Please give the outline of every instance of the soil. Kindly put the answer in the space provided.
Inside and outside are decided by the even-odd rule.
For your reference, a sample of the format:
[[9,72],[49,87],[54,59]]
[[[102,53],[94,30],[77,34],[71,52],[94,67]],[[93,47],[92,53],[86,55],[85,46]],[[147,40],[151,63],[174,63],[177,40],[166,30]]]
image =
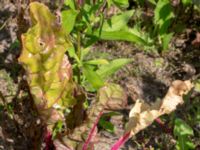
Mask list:
[[[128,94],[128,106],[123,110],[119,111],[119,115],[111,117],[110,120],[114,125],[115,129],[113,133],[100,129],[99,134],[99,141],[95,145],[95,150],[109,150],[111,146],[123,133],[125,125],[128,119],[128,113],[136,100],[141,99],[150,104],[158,99],[161,99],[166,93],[168,88],[173,80],[179,79],[182,80],[190,79],[196,81],[200,74],[200,46],[192,44],[198,35],[197,29],[192,29],[188,28],[189,31],[185,31],[182,35],[177,35],[172,41],[171,48],[166,54],[160,55],[156,53],[149,53],[141,50],[133,44],[126,42],[101,41],[94,45],[92,54],[89,56],[94,58],[103,57],[110,59],[117,58],[129,58],[133,60],[132,62],[124,67],[115,74],[110,81],[120,84]],[[37,149],[42,137],[43,126],[35,108],[27,87],[27,84],[23,76],[23,68],[18,64],[17,59],[20,53],[20,48],[17,43],[17,27],[16,22],[17,6],[8,0],[0,1],[0,29],[0,102],[0,149],[5,150],[16,150]],[[172,133],[168,133],[161,127],[157,123],[153,123],[152,125],[138,134],[127,142],[121,149],[125,150],[142,149],[175,149],[176,140]],[[193,116],[192,112],[193,106],[198,108],[200,105],[199,91],[192,92],[190,101],[178,109],[173,115],[189,121],[188,116]],[[190,123],[194,131],[194,136],[192,139],[195,144],[200,147],[200,122],[194,124]],[[173,122],[170,121],[170,116],[163,116],[163,119],[167,127],[173,128]]]

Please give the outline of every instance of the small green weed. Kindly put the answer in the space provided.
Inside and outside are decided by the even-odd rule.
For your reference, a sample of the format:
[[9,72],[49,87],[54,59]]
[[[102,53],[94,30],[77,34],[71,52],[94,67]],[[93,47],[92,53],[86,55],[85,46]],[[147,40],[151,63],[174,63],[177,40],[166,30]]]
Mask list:
[[[74,59],[73,70],[74,68],[74,77],[76,81],[85,87],[89,91],[94,91],[98,89],[103,86],[107,78],[123,66],[132,61],[124,58],[123,59],[109,60],[101,58],[97,59],[87,60],[87,55],[91,52],[91,48],[97,41],[102,40],[124,40],[129,39],[133,40],[137,38],[132,35],[134,37],[129,38],[128,32],[122,29],[127,25],[130,18],[133,14],[133,10],[129,11],[122,11],[118,14],[113,16],[110,18],[106,18],[105,12],[99,10],[108,9],[110,6],[115,5],[118,7],[123,8],[128,6],[128,1],[126,0],[121,1],[113,0],[108,1],[105,5],[105,1],[99,0],[94,2],[90,1],[86,1],[82,4],[76,3],[72,0],[66,0],[64,9],[62,12],[62,24],[67,33],[71,33],[71,38],[73,42],[73,47],[69,49],[68,53],[70,57]],[[70,22],[67,20],[71,20]]]
[[186,150],[195,149],[195,145],[193,143],[190,139],[189,137],[194,135],[192,128],[188,125],[182,120],[178,118],[175,121],[174,134],[177,138],[176,149],[181,150]]

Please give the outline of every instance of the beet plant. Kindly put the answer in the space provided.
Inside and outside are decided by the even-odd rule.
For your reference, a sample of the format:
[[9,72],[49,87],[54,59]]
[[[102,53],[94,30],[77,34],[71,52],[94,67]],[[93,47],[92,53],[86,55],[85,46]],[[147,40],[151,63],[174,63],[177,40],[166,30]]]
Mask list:
[[[122,88],[118,85],[105,82],[98,82],[102,84],[93,83],[94,88],[98,90],[97,99],[90,107],[87,111],[87,115],[85,117],[83,104],[86,99],[83,91],[77,83],[73,79],[72,66],[69,61],[68,57],[65,53],[74,46],[70,40],[69,35],[57,19],[44,4],[34,2],[29,4],[30,10],[31,26],[26,33],[22,34],[21,38],[22,44],[22,51],[18,60],[23,66],[26,71],[27,81],[35,104],[42,120],[46,125],[47,129],[44,134],[47,150],[51,142],[48,142],[53,134],[54,142],[54,146],[58,149],[62,147],[72,149],[76,149],[80,144],[85,142],[84,149],[89,148],[89,143],[94,137],[93,135],[97,128],[98,121],[104,109],[121,109],[126,103],[126,96]],[[55,130],[66,123],[66,130],[63,135]],[[93,72],[85,69],[86,75],[94,77]],[[131,60],[121,60],[123,65]],[[115,64],[115,71],[118,67]],[[95,77],[91,80],[95,81]],[[84,68],[89,67],[85,65]]]
[[[30,3],[29,8],[29,13],[31,25],[27,31],[21,35],[22,52],[18,60],[24,68],[26,73],[26,77],[32,97],[36,106],[39,115],[45,128],[43,135],[47,150],[53,147],[59,150],[63,149],[70,150],[79,149],[86,150],[94,148],[94,142],[98,140],[95,136],[97,135],[98,131],[97,125],[101,117],[105,110],[119,110],[124,108],[127,103],[127,98],[125,92],[119,85],[108,82],[108,77],[133,60],[122,58],[111,60],[101,58],[88,60],[86,56],[91,52],[91,46],[96,42],[100,40],[121,40],[139,43],[140,45],[149,43],[143,39],[129,28],[127,24],[133,14],[132,10],[119,13],[110,18],[106,18],[99,10],[104,9],[104,1],[99,0],[90,5],[91,2],[78,1],[78,4],[73,1],[66,1],[65,4],[66,9],[62,11],[60,16],[56,16],[50,11],[48,7],[41,3],[37,2]],[[110,149],[117,150],[129,138],[153,123],[154,120],[162,115],[170,113],[175,110],[178,105],[184,102],[182,96],[190,91],[193,86],[189,80],[186,81],[176,80],[171,85],[166,95],[161,101],[157,101],[150,106],[141,100],[137,100],[129,115],[129,121],[122,136]],[[121,2],[117,0],[109,1],[109,7],[114,4],[118,7],[127,7],[127,0]],[[87,93],[92,93],[95,95],[92,102],[87,100]],[[97,13],[101,14],[96,17]],[[157,24],[160,26],[164,24]]]

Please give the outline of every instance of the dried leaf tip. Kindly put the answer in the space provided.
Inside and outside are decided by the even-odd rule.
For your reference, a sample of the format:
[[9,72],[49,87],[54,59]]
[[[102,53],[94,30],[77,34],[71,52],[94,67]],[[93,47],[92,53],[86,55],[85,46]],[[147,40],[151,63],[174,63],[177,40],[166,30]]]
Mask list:
[[[160,101],[155,102],[153,105],[149,105],[144,102],[137,100],[134,106],[131,110],[129,114],[129,121],[126,128],[125,133],[113,146],[114,150],[115,150],[119,149],[122,144],[132,136],[136,134],[150,125],[155,119],[164,114],[168,114],[175,110],[178,105],[184,103],[183,99],[183,95],[188,93],[193,87],[193,85],[190,80],[183,81],[179,80],[174,80],[176,81],[173,81],[167,93],[164,98]],[[127,138],[126,135],[130,135]],[[120,141],[123,139],[123,142]]]

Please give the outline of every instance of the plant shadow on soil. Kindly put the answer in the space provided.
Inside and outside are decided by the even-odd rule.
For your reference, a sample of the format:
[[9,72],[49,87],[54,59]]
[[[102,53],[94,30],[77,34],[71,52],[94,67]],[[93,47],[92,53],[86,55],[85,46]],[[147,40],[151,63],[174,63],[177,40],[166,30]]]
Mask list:
[[[24,72],[22,66],[18,64],[16,57],[16,53],[13,53],[12,49],[9,49],[0,54],[0,71],[3,71],[2,75],[3,75],[0,81],[1,86],[0,90],[2,89],[4,93],[0,94],[3,96],[0,99],[1,107],[2,105],[0,120],[0,149],[14,149],[18,150],[23,149],[39,149],[38,145],[41,145],[41,140],[42,134],[44,130],[44,126],[41,123],[40,119],[38,118],[37,111],[29,91],[27,82],[21,77],[23,72]],[[11,55],[15,58],[6,62],[6,58]],[[10,92],[15,94],[9,96]],[[4,75],[8,76],[5,80]],[[7,88],[9,82],[10,88]],[[11,97],[8,101],[7,97]],[[11,87],[17,86],[15,88],[11,88]],[[11,91],[8,90],[15,90]]]
[[5,150],[9,150],[16,149],[14,150],[35,149],[39,149],[41,145],[41,140],[44,127],[41,122],[37,114],[37,111],[35,107],[26,82],[23,78],[24,71],[22,67],[18,62],[17,59],[20,53],[20,48],[19,44],[16,40],[16,23],[12,22],[15,17],[15,7],[9,2],[5,1],[5,6],[0,12],[0,16],[2,16],[0,22],[1,26],[6,21],[6,25],[0,30],[0,93],[0,149]]

